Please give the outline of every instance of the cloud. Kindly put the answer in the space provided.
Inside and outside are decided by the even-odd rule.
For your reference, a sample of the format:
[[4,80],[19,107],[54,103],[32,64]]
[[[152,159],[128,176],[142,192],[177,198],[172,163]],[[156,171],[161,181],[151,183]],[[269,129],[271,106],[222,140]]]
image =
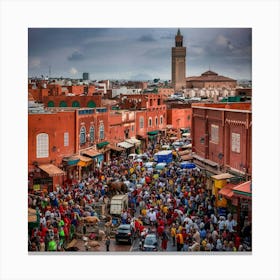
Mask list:
[[228,38],[222,35],[219,35],[216,40],[216,44],[222,47],[228,48],[229,50],[233,50],[234,48],[234,46],[233,46]]
[[30,61],[30,68],[39,68],[41,65],[41,60],[38,58],[32,58]]
[[71,69],[70,67],[69,73],[73,75],[75,75],[79,72],[78,71],[76,68],[72,67]]
[[143,42],[152,42],[156,41],[154,37],[151,35],[142,35],[138,40],[138,41]]
[[70,61],[80,61],[85,59],[84,55],[78,51],[74,51],[67,59]]

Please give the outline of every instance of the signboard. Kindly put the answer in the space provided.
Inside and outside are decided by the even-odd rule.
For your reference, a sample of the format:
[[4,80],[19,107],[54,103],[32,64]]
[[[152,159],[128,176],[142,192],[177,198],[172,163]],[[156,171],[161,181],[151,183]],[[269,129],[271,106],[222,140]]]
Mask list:
[[36,191],[40,191],[41,189],[40,184],[34,184],[33,186],[33,190]]
[[238,153],[240,153],[240,134],[236,133],[232,133],[232,151]]

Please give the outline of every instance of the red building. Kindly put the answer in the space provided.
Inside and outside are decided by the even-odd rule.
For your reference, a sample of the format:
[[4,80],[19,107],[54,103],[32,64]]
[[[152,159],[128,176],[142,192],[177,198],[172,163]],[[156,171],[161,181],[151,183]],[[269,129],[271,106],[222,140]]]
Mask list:
[[186,105],[180,105],[182,104],[174,105],[167,109],[167,124],[172,126],[173,129],[177,129],[178,131],[182,128],[184,128],[188,130],[191,130],[192,110],[190,104]]
[[42,103],[43,103],[45,107],[80,107],[82,108],[86,107],[93,108],[102,106],[101,101],[102,103],[102,99],[101,95],[87,96],[65,96],[61,95],[63,96],[44,96],[42,99]]
[[[28,167],[30,187],[40,184],[42,188],[54,189],[57,185],[61,185],[67,178],[80,179],[83,172],[82,168],[99,166],[104,159],[105,156],[103,148],[108,145],[106,133],[108,132],[108,114],[106,108],[83,108],[74,110],[69,109],[54,108],[51,110],[47,110],[37,113],[29,113],[28,118]],[[94,168],[88,168],[87,173]]]
[[203,104],[197,103],[192,105],[193,114],[192,115],[192,144],[194,154],[193,156],[199,164],[217,174],[220,171],[225,171],[235,173],[250,178],[252,173],[252,118],[251,103],[238,103],[226,104],[222,103],[214,104]]

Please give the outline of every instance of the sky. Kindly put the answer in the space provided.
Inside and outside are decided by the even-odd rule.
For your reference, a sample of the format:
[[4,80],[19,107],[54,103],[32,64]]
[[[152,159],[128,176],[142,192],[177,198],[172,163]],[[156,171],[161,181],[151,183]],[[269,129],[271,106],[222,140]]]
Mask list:
[[[89,72],[91,80],[114,79],[139,80],[151,80],[155,78],[166,80],[171,80],[171,50],[175,45],[175,38],[178,28],[49,28],[28,28],[28,76],[33,77],[49,76],[51,72],[51,77],[82,78],[82,72]],[[221,75],[236,79],[251,79],[252,75],[252,29],[248,28],[180,28],[183,39],[183,45],[187,48],[186,63],[186,77],[198,76],[209,69]]]

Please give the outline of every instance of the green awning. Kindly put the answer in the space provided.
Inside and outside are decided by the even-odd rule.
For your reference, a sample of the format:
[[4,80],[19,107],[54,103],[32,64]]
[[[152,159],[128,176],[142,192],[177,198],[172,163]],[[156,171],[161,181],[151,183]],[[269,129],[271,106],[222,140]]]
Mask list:
[[71,157],[67,157],[63,158],[63,162],[64,161],[68,164],[66,165],[72,166],[77,164],[80,160],[78,156],[73,156]]
[[106,141],[103,142],[101,142],[96,145],[98,149],[102,148],[110,143]]
[[151,131],[146,134],[150,135],[157,135],[159,132],[159,130],[154,130],[156,131]]

